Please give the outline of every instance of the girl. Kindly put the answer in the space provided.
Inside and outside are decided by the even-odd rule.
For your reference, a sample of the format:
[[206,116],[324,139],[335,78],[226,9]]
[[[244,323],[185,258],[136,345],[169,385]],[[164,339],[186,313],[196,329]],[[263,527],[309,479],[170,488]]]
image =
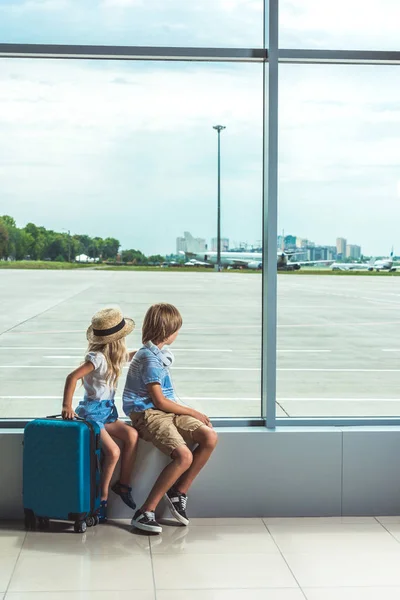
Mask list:
[[[107,508],[108,490],[111,478],[121,453],[121,467],[120,480],[113,485],[112,490],[120,496],[124,503],[134,510],[136,506],[131,493],[132,489],[129,484],[138,442],[138,435],[135,429],[118,419],[118,414],[114,402],[115,391],[124,363],[131,360],[136,352],[128,353],[125,340],[126,336],[133,331],[135,325],[132,319],[124,318],[120,310],[116,308],[106,308],[96,313],[92,319],[92,325],[87,329],[88,350],[83,364],[67,376],[65,385],[62,412],[63,419],[70,420],[77,416],[97,422],[101,429],[101,438],[104,461],[102,470],[100,522],[107,522]],[[74,412],[71,405],[78,380],[82,380],[86,395]],[[122,453],[111,436],[120,439],[123,445]]]

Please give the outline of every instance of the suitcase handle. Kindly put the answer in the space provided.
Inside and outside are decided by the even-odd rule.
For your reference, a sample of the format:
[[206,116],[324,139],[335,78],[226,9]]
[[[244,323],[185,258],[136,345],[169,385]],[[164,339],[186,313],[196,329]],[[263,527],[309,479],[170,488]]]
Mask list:
[[[62,414],[55,414],[57,415],[52,415],[44,417],[47,419],[52,419],[62,417]],[[78,416],[75,416],[73,420],[84,421],[86,420]]]

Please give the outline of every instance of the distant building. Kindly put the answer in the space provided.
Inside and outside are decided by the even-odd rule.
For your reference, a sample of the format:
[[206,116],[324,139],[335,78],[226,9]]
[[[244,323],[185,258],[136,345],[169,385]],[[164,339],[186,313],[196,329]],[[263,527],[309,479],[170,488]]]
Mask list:
[[205,252],[207,248],[206,240],[202,238],[194,238],[190,232],[184,232],[184,237],[178,237],[176,241],[177,255],[181,252],[193,253],[194,254]]
[[[229,239],[227,238],[221,238],[220,242],[221,242],[220,246],[221,252],[229,251]],[[217,238],[212,238],[211,243],[212,248],[210,249],[214,252],[217,252],[218,245],[218,241]]]
[[288,235],[286,236],[285,237],[285,249],[292,249],[296,248],[296,240],[297,240],[296,236]]
[[277,238],[277,249],[281,251],[284,246],[285,241],[284,240],[284,236],[280,235],[278,235]]
[[81,263],[92,263],[99,262],[100,259],[98,258],[93,258],[88,256],[84,254],[82,254],[75,257],[75,261]]
[[344,238],[337,238],[336,242],[337,256],[340,260],[340,258],[345,258],[347,254],[346,251],[347,244],[347,240]]
[[349,244],[346,248],[346,257],[349,258],[357,260],[361,259],[361,247],[357,245],[353,245]]

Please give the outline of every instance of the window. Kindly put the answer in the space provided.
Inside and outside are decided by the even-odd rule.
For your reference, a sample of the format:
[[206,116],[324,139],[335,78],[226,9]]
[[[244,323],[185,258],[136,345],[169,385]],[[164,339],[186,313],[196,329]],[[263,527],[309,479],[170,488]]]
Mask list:
[[188,2],[181,0],[138,0],[46,0],[6,0],[0,3],[0,40],[9,43],[86,44],[145,46],[233,47],[239,48],[248,47],[259,48],[263,46],[263,0],[195,0]]
[[[263,69],[262,64],[136,62],[68,60],[1,59],[0,99],[2,212],[12,216],[21,229],[29,222],[63,234],[73,258],[80,251],[76,243],[86,242],[79,235],[118,239],[123,250],[139,250],[147,256],[176,254],[176,239],[184,234],[203,239],[203,256],[216,234],[217,198],[217,133],[212,126],[222,122],[227,128],[221,133],[222,237],[229,237],[231,247],[261,238],[262,206],[262,109]],[[137,322],[137,331],[128,339],[131,349],[140,346],[140,323],[149,305],[160,300],[175,303],[182,311],[185,326],[175,345],[177,361],[172,373],[180,399],[215,417],[260,417],[261,295],[261,272],[225,272],[220,276],[212,272],[171,272],[157,265],[153,271],[107,271],[92,264],[88,271],[1,271],[2,288],[8,291],[1,301],[8,316],[0,342],[1,417],[35,417],[59,412],[65,375],[82,361],[85,349],[85,332],[96,309],[116,303]],[[32,258],[57,258],[48,246]],[[42,235],[31,228],[27,233],[33,237]],[[119,387],[118,400],[123,390],[123,377]],[[77,401],[83,393],[77,388]]]
[[[400,414],[400,401],[398,397],[399,355],[397,311],[399,307],[400,281],[396,273],[376,273],[375,261],[389,256],[392,250],[399,256],[397,224],[400,217],[399,192],[400,188],[398,139],[400,134],[399,105],[400,71],[394,66],[280,65],[279,191],[279,230],[284,229],[286,249],[295,253],[293,261],[332,260],[326,264],[303,265],[300,271],[278,274],[278,401],[285,413],[293,417],[347,417],[396,416]],[[374,276],[367,271],[374,267]]]
[[344,50],[400,50],[400,45],[397,27],[400,17],[400,6],[397,0],[337,0],[333,2],[325,2],[318,0],[281,0],[279,8],[280,12],[280,47],[285,48],[296,48]]

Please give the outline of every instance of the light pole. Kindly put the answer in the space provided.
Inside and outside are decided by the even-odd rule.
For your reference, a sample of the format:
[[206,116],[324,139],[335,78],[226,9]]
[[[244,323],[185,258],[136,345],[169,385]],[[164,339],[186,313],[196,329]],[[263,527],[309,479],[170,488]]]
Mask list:
[[68,262],[71,262],[71,237],[70,230],[63,228],[62,231],[64,231],[68,233]]
[[227,127],[221,125],[217,125],[212,127],[218,132],[218,192],[217,215],[217,270],[221,272],[221,203],[220,168],[220,137],[221,131]]

